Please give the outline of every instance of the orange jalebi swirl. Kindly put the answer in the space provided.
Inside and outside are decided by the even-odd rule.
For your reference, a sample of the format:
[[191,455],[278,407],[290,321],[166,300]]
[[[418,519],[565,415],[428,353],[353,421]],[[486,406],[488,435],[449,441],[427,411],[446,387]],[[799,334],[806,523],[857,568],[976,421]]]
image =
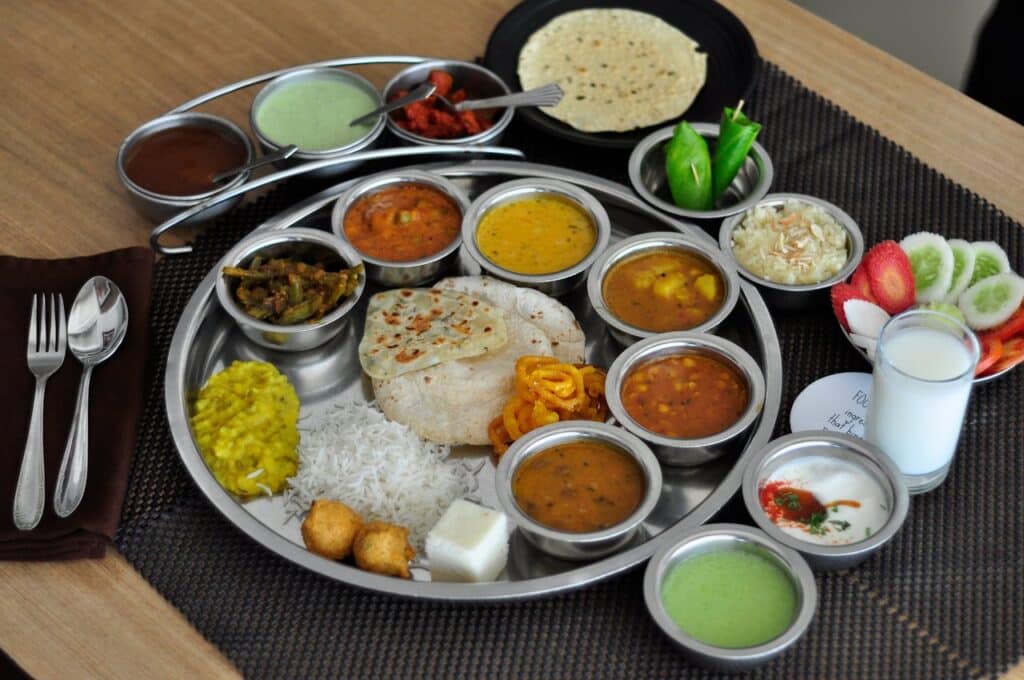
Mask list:
[[500,414],[489,424],[488,434],[497,456],[502,455],[512,442],[534,429],[560,421],[575,419],[602,421],[606,419],[608,411],[604,396],[605,372],[591,365],[561,363],[555,357],[541,356],[523,356],[517,360],[515,368],[515,384],[516,394],[506,405]]

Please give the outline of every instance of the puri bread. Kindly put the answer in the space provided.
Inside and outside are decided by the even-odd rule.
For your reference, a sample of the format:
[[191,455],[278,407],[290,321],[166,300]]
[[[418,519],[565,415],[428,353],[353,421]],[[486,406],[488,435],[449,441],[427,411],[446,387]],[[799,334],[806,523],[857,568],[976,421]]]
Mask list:
[[385,379],[457,358],[481,355],[501,347],[506,341],[506,328],[501,316],[490,304],[458,292],[429,289],[396,289],[375,294],[369,302],[363,336],[359,346],[359,358],[364,371],[373,378]]
[[384,380],[371,380],[377,403],[387,418],[407,425],[421,437],[437,443],[482,445],[488,443],[487,426],[514,392],[514,370],[516,358],[528,354],[553,355],[551,343],[539,328],[510,311],[501,309],[508,331],[508,341],[503,347],[486,355],[454,360]]
[[515,360],[524,355],[554,356],[563,361],[580,364],[584,358],[584,334],[571,311],[556,300],[533,289],[522,288],[487,277],[469,276],[444,279],[436,284],[435,289],[451,295],[465,295],[489,305],[499,312],[508,336],[506,344],[483,355],[452,360],[390,378],[371,380],[378,404],[387,418],[407,425],[421,437],[437,443],[483,445],[488,444],[487,426],[514,394]]
[[479,299],[496,307],[508,310],[525,319],[542,330],[550,342],[555,357],[566,363],[583,363],[585,353],[585,338],[583,330],[570,309],[556,300],[534,289],[520,287],[485,276],[448,277],[435,284],[434,288],[462,293]]

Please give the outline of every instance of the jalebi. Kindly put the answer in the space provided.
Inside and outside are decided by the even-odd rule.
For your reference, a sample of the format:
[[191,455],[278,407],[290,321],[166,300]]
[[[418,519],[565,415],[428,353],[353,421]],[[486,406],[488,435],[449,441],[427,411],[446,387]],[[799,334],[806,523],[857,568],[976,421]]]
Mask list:
[[605,372],[591,365],[561,363],[555,357],[541,356],[523,356],[516,361],[515,372],[516,395],[508,402],[500,414],[489,424],[488,434],[496,455],[501,456],[512,442],[534,429],[560,421],[575,419],[604,421],[608,411],[604,396]]

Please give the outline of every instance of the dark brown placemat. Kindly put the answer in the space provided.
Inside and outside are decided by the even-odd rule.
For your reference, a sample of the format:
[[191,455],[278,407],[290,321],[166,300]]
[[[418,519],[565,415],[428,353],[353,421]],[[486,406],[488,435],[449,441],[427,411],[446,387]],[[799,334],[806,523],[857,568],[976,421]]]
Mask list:
[[[532,678],[713,677],[685,663],[649,620],[641,602],[641,570],[566,596],[514,604],[463,606],[401,600],[361,591],[309,573],[262,549],[221,518],[192,485],[173,447],[164,414],[162,369],[175,324],[192,291],[222,253],[245,232],[310,192],[312,187],[285,186],[232,213],[199,241],[194,255],[164,259],[157,271],[152,317],[155,366],[117,544],[129,562],[249,677],[519,677]],[[913,499],[910,516],[902,531],[884,551],[852,572],[817,575],[820,603],[812,629],[793,651],[755,674],[755,678],[954,678],[992,676],[1017,660],[1024,649],[1024,541],[1020,499],[1024,483],[1021,413],[1024,402],[1024,372],[978,389],[970,407],[959,453],[947,482],[935,492]],[[765,124],[762,141],[776,164],[775,190],[814,194],[842,206],[860,223],[868,243],[925,229],[972,240],[998,240],[1018,268],[1024,260],[1023,227],[805,88],[773,66],[764,63],[748,112]],[[828,309],[776,318],[786,378],[777,434],[787,432],[789,404],[801,388],[825,374],[867,368],[842,337]],[[569,148],[514,125],[505,141],[527,151],[531,159],[624,180],[626,155]],[[743,516],[734,503],[726,514]]]

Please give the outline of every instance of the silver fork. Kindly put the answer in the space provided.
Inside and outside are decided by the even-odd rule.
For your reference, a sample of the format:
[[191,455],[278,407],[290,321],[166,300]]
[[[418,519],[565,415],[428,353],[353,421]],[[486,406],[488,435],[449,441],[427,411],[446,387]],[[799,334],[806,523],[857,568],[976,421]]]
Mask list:
[[439,102],[450,110],[457,112],[486,108],[536,106],[555,106],[560,102],[563,96],[563,92],[559,85],[553,83],[526,91],[484,99],[466,100],[458,103],[454,103],[444,97],[436,95]]
[[[28,338],[27,359],[28,366],[36,379],[35,391],[29,429],[14,498],[13,515],[15,526],[21,530],[30,530],[36,527],[42,517],[45,497],[44,468],[43,422],[46,380],[60,368],[64,360],[67,342],[67,335],[63,300],[61,295],[50,294],[49,321],[47,326],[47,301],[45,293],[33,295]],[[37,321],[37,305],[39,310]]]

